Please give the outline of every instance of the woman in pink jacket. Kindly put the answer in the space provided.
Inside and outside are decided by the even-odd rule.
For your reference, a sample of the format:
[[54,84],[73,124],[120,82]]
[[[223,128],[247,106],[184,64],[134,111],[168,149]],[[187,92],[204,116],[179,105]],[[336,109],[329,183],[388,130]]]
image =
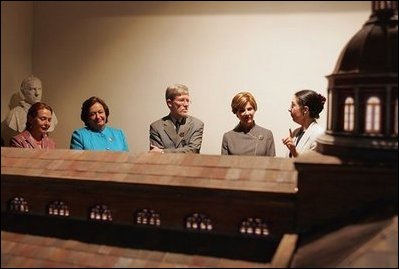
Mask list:
[[48,130],[50,127],[53,112],[52,108],[48,105],[42,102],[38,102],[33,104],[28,111],[27,117],[26,128],[23,132],[11,138],[11,142],[10,143],[11,147],[25,148],[44,149],[55,149],[55,143],[52,139],[48,137]]

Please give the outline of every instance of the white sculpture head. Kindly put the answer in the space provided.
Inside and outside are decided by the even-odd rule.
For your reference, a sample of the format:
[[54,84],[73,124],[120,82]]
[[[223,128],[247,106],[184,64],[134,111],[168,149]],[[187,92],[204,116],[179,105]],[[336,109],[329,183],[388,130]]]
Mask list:
[[20,89],[26,102],[30,104],[33,104],[37,102],[40,102],[42,97],[42,83],[40,79],[32,75],[30,75],[22,81]]

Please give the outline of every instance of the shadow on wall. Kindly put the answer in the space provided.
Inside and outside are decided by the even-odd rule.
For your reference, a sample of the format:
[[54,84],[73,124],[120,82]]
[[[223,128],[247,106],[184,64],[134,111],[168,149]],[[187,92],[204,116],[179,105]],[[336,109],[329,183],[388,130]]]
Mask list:
[[[7,116],[1,123],[1,137],[2,141],[1,142],[1,146],[9,146],[10,144],[10,140],[13,136],[18,134],[18,132],[13,130],[14,129],[9,128],[6,122]],[[14,108],[18,106],[23,99],[20,91],[15,92],[10,99],[8,107],[9,107],[9,112]]]
[[2,146],[8,146],[10,145],[10,141],[12,137],[18,134],[18,132],[12,129],[6,124],[6,120],[3,120],[1,123],[1,132]]

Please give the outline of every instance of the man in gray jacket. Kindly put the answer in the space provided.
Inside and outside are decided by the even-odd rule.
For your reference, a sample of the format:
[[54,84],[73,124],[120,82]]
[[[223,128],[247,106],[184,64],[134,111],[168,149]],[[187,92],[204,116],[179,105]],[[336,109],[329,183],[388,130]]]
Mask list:
[[168,87],[165,94],[166,103],[171,112],[166,116],[161,119],[154,122],[150,125],[150,152],[169,153],[173,152],[190,153],[188,152],[199,153],[201,148],[204,123],[200,120],[194,117],[188,115],[188,110],[190,102],[189,92],[187,86],[180,84],[175,84]]

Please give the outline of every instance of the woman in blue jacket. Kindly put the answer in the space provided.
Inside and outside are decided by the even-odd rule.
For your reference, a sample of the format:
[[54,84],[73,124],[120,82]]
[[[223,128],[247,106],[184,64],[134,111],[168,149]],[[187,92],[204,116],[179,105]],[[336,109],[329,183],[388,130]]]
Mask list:
[[83,102],[81,113],[81,120],[85,123],[85,127],[75,130],[72,134],[70,146],[71,149],[90,150],[98,150],[103,151],[107,150],[114,151],[128,151],[128,146],[123,131],[120,129],[109,127],[107,125],[109,114],[109,109],[105,102],[101,98],[93,96]]

